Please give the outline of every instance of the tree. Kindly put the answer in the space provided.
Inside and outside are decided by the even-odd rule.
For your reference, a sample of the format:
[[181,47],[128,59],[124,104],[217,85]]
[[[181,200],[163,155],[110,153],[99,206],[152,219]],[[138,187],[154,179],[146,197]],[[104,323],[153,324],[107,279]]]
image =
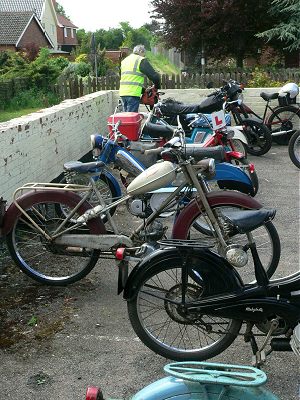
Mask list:
[[69,19],[69,16],[67,16],[65,11],[62,5],[60,5],[57,1],[56,3],[56,12],[61,15],[62,15],[68,19]]
[[280,18],[281,22],[277,24],[270,29],[263,32],[257,35],[257,37],[266,39],[268,43],[269,42],[276,43],[276,42],[285,45],[284,49],[289,51],[300,50],[300,31],[299,27],[300,19],[300,4],[299,0],[273,0],[270,9],[270,14]]
[[226,57],[234,57],[238,67],[242,67],[244,58],[247,56],[257,55],[257,50],[261,45],[262,41],[254,35],[263,29],[267,29],[273,25],[274,21],[273,17],[265,18],[272,0],[249,0],[245,1],[235,0],[152,0],[151,3],[153,7],[153,17],[161,21],[164,20],[162,28],[162,33],[166,42],[170,45],[189,52],[195,56],[201,51],[201,43],[205,43],[206,55],[211,58],[218,59],[223,59]]

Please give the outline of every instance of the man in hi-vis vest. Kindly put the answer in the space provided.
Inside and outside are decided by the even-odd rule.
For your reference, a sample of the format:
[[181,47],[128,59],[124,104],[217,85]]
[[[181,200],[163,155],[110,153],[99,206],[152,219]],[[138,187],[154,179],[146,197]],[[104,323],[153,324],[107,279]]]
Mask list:
[[133,48],[133,53],[126,57],[121,63],[121,77],[119,94],[122,100],[124,112],[138,112],[141,94],[144,89],[144,82],[145,76],[154,83],[156,89],[160,89],[160,76],[153,68],[149,62],[145,57],[145,47],[142,45],[138,45]]

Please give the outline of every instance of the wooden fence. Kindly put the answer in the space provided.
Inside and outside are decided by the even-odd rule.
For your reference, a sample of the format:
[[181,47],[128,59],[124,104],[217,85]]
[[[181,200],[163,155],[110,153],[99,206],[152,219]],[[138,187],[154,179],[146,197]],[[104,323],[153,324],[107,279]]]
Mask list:
[[[243,83],[247,86],[248,81],[252,78],[252,72],[244,72],[234,71],[232,72],[223,72],[200,74],[193,74],[167,75],[161,75],[161,89],[168,89],[206,88],[207,82],[212,82],[215,88],[222,86],[223,80],[233,79]],[[77,98],[87,94],[102,90],[119,90],[119,76],[102,76],[97,79],[93,77],[69,79],[65,80],[60,79],[57,84],[53,86],[53,91],[58,94],[61,99]],[[9,81],[0,82],[0,104],[7,101],[19,92],[27,89],[29,85],[26,79],[16,78]],[[293,82],[300,83],[300,69],[290,69],[288,70],[279,70],[276,72],[268,72],[269,78],[275,81],[284,82],[288,81]]]
[[[169,75],[161,75],[161,89],[177,89],[200,88],[206,88],[208,82],[213,82],[213,86],[216,88],[222,86],[224,80],[227,81],[233,79],[239,82],[243,82],[247,86],[248,81],[253,77],[251,72],[236,72],[221,73],[193,74]],[[55,87],[55,91],[59,94],[62,99],[82,97],[81,96],[101,90],[119,90],[119,77],[113,76],[102,76],[97,79],[94,77],[88,77],[87,79],[77,78],[69,80],[60,81]],[[268,77],[274,81],[284,82],[288,81],[300,84],[300,70],[284,70],[276,72],[269,72]],[[146,81],[144,85],[148,85]]]

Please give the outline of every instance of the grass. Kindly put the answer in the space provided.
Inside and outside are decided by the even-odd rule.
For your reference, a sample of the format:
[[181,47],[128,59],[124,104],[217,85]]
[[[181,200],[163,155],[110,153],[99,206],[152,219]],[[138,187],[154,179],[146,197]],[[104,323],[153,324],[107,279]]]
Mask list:
[[180,68],[179,68],[170,62],[167,58],[162,55],[155,55],[150,52],[146,52],[146,57],[156,71],[162,74],[172,75],[173,74],[180,74]]
[[37,108],[26,108],[15,111],[1,111],[0,109],[0,123],[8,121],[14,118],[17,118],[21,116],[26,115],[41,109],[41,107]]

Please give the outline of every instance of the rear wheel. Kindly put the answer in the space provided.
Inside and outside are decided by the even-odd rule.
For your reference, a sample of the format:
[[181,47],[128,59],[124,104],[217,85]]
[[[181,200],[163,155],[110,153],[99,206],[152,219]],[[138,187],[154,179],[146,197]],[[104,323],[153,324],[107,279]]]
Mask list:
[[289,144],[288,149],[290,158],[293,163],[296,167],[300,169],[300,130],[299,130],[294,133],[289,142]]
[[267,153],[270,149],[272,145],[272,136],[270,131],[266,125],[257,121],[249,119],[245,119],[242,123],[244,132],[246,136],[248,141],[247,148],[248,153],[252,155],[259,156]]
[[[229,347],[236,337],[241,327],[241,321],[228,318],[218,317],[202,314],[196,310],[190,310],[182,305],[182,264],[173,260],[166,260],[148,271],[136,285],[136,296],[128,302],[128,311],[131,324],[137,335],[145,345],[158,354],[169,359],[181,361],[181,360],[202,361],[217,355]],[[226,278],[215,274],[213,268],[205,269],[200,260],[191,260],[191,269],[194,261],[197,274],[189,274],[186,293],[186,302],[198,300],[207,296],[215,294],[220,285],[223,289],[227,287]],[[202,277],[200,283],[193,279],[193,275]]]
[[[26,211],[32,221],[22,214],[15,220],[13,228],[7,237],[7,245],[11,256],[19,268],[30,277],[41,283],[56,286],[66,285],[78,281],[87,275],[93,268],[97,262],[100,254],[100,250],[94,250],[83,246],[69,246],[56,244],[53,235],[60,232],[63,228],[58,227],[65,221],[65,217],[58,217],[56,211],[57,207],[73,209],[77,203],[65,193],[44,192],[32,194],[32,199],[26,207]],[[88,221],[86,224],[79,228],[73,229],[74,223],[70,221],[65,224],[64,228],[70,228],[69,234],[77,235],[82,234],[88,235],[93,233],[99,235],[105,231],[104,227],[100,219]],[[88,203],[84,203],[77,211],[74,218],[78,217],[91,207]],[[50,238],[45,237],[45,232]]]
[[[294,132],[300,129],[300,107],[289,106],[285,106],[277,108],[274,113],[270,115],[267,125],[271,129],[272,135],[272,140],[278,144],[287,145]],[[280,131],[288,131],[284,134],[279,136],[273,135]]]

